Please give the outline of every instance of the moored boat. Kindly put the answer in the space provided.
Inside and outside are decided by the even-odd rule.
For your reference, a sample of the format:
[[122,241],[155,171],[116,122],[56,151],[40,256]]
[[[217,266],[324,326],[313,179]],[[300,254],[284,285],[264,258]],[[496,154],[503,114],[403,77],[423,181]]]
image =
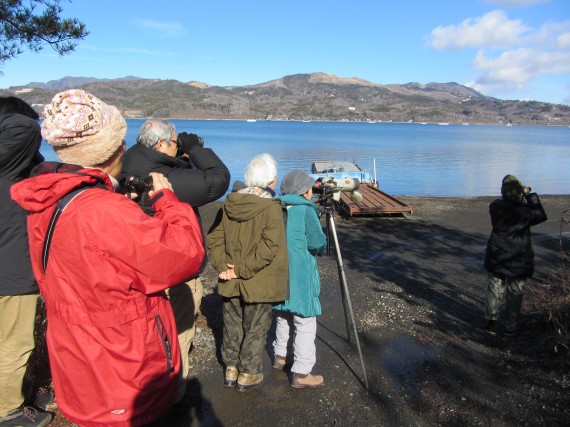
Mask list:
[[[350,217],[358,215],[375,215],[410,214],[414,211],[412,207],[392,196],[380,190],[373,176],[367,171],[361,169],[357,164],[350,162],[314,161],[311,166],[311,172],[310,176],[316,179],[332,178],[344,188],[351,188],[350,192],[345,190],[333,194],[338,208],[345,216]],[[353,191],[350,183],[345,180],[358,180],[359,184]]]
[[374,179],[369,171],[362,170],[356,163],[345,161],[336,162],[332,161],[316,161],[312,163],[310,176],[316,179],[326,177],[330,177],[341,180],[346,178],[353,179],[358,179],[360,183],[374,184]]

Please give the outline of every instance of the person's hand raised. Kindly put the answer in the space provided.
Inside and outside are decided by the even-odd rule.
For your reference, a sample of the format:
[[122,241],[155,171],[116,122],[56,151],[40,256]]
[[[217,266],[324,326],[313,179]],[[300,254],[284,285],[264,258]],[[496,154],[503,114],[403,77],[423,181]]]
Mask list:
[[181,152],[186,154],[191,155],[202,148],[204,144],[204,140],[195,134],[188,134],[187,132],[183,132],[178,135],[178,140],[180,144],[180,148]]
[[161,173],[152,172],[148,175],[150,175],[152,179],[152,190],[149,191],[149,197],[153,197],[154,193],[160,190],[165,189],[173,190],[172,186],[169,180]]

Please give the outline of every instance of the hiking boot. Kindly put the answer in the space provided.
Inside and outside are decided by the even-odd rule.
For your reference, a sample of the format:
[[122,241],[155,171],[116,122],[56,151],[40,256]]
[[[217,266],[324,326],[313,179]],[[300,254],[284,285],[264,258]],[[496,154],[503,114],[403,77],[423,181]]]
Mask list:
[[275,355],[272,366],[274,369],[283,370],[286,364],[286,358],[284,357],[279,356]]
[[227,387],[234,387],[236,386],[236,382],[238,378],[238,371],[236,367],[237,366],[231,366],[231,365],[226,367],[225,374],[224,385]]
[[263,373],[254,374],[244,373],[240,373],[237,380],[237,384],[236,389],[241,392],[244,392],[255,387],[260,386],[263,382]]
[[497,322],[494,320],[489,320],[486,324],[485,328],[484,329],[487,334],[494,336],[497,334]]
[[305,375],[294,373],[293,376],[291,386],[298,389],[309,388],[316,388],[324,385],[324,380],[323,376],[319,375],[313,375],[310,373]]
[[40,427],[47,426],[52,419],[53,415],[48,412],[39,411],[30,406],[24,406],[19,408],[12,413],[5,417],[0,418],[0,426],[5,427],[5,426],[16,427]]

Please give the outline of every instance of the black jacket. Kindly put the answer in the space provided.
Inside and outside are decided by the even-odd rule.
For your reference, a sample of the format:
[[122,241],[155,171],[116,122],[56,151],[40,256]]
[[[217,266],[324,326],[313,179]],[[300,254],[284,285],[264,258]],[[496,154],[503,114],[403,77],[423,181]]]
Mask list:
[[534,272],[534,255],[531,240],[530,226],[546,221],[547,217],[537,194],[532,192],[520,200],[516,201],[501,199],[497,199],[490,204],[489,209],[493,229],[487,245],[484,267],[490,272],[498,275],[510,277],[531,277]]
[[37,122],[29,117],[17,114],[0,114],[0,295],[20,295],[39,291],[32,269],[29,252],[27,228],[27,213],[10,198],[10,187],[28,176],[30,171],[38,159],[37,155],[41,142],[40,128]]
[[216,200],[223,196],[229,187],[230,175],[229,171],[221,160],[211,149],[203,148],[197,151],[192,157],[192,164],[185,159],[180,157],[176,158],[146,147],[141,144],[135,144],[126,151],[123,161],[121,177],[126,177],[134,175],[145,177],[151,172],[160,172],[171,182],[174,191],[180,201],[188,203],[195,208]]
[[[179,157],[175,158],[147,147],[141,144],[135,144],[126,151],[123,160],[121,178],[127,178],[134,175],[145,177],[151,172],[162,173],[170,182],[176,195],[180,201],[190,204],[193,208],[200,221],[200,217],[198,207],[219,199],[225,194],[229,186],[230,178],[230,173],[228,169],[218,156],[210,148],[201,148],[192,154],[191,162],[184,158]],[[139,201],[144,211],[151,215],[155,214],[149,202],[148,197],[144,194]],[[206,262],[205,256],[203,268]]]

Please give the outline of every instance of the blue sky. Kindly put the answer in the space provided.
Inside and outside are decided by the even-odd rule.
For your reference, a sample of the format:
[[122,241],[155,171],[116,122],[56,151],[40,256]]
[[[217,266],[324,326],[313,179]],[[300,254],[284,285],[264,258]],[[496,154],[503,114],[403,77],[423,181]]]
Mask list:
[[357,77],[381,84],[455,82],[475,88],[484,94],[502,99],[531,99],[548,102],[570,104],[570,2],[566,0],[410,0],[389,1],[369,0],[290,0],[283,2],[248,0],[239,1],[139,0],[132,2],[116,0],[62,2],[64,16],[77,18],[86,24],[89,34],[71,54],[61,57],[47,46],[39,53],[27,52],[1,66],[0,88],[59,79],[66,76],[106,78],[118,78],[130,75],[145,78],[172,79],[184,82],[195,81],[222,86],[257,84],[298,73],[324,72],[343,77]]

